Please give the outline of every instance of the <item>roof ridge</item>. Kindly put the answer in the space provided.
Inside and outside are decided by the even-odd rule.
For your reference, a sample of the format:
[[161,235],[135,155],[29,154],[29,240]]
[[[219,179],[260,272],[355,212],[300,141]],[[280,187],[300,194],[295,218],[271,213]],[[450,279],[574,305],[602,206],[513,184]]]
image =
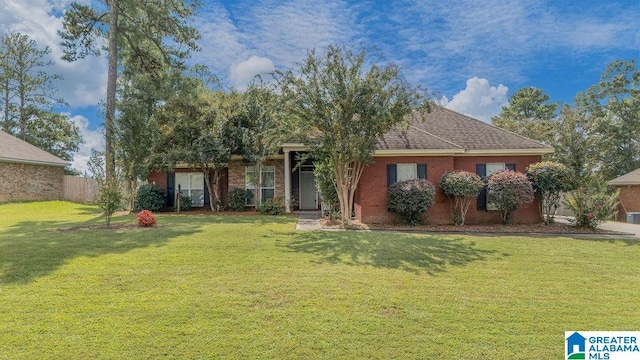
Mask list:
[[466,150],[464,147],[449,140],[445,139],[441,137],[431,133],[423,129],[421,129],[412,124],[410,124],[409,127],[434,137],[442,141],[459,148],[462,149]]
[[437,104],[433,105],[442,109],[459,115],[469,119],[491,127],[498,130],[505,132],[526,140],[531,141],[548,148],[552,148],[552,147],[541,142],[521,135],[494,125],[472,117],[454,110],[445,107]]

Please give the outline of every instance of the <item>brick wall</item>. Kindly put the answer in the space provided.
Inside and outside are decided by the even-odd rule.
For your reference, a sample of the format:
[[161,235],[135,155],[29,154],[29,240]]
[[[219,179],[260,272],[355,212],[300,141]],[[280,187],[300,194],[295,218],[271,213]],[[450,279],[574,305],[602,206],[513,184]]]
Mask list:
[[[229,163],[228,170],[228,178],[229,190],[235,187],[244,189],[246,184],[245,177],[246,172],[245,167],[252,165],[241,160],[234,160]],[[274,166],[275,170],[275,196],[284,197],[284,159],[272,159],[265,162],[263,166]]]
[[46,166],[11,163],[0,163],[0,202],[12,201],[35,200],[58,200],[62,199],[63,193],[63,183],[64,171],[63,167]]
[[[423,157],[374,157],[374,162],[365,169],[359,184],[355,199],[355,217],[366,223],[381,223],[397,221],[396,215],[387,211],[386,197],[387,193],[387,164],[408,163],[427,164],[427,178],[436,188],[436,197],[434,205],[427,212],[428,222],[434,224],[452,224],[449,200],[442,192],[437,185],[442,175],[447,171],[462,170],[475,173],[477,163],[516,163],[516,171],[524,172],[527,166],[541,160],[541,156],[522,156],[502,157],[498,156],[478,157],[427,156]],[[500,217],[497,211],[480,211],[476,210],[477,203],[473,200],[467,215],[467,223],[500,222]],[[533,223],[541,221],[536,202],[530,205],[521,207],[513,213],[515,223]]]
[[619,205],[618,220],[623,222],[627,221],[626,217],[628,212],[640,212],[640,185],[635,185],[631,186],[623,186],[619,187],[620,191],[619,198],[620,203]]

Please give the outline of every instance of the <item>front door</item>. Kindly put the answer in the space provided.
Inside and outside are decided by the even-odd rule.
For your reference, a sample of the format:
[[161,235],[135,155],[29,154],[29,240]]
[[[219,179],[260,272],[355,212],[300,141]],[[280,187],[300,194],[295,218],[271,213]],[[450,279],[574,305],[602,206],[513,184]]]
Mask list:
[[317,192],[314,174],[312,171],[300,171],[300,206],[299,206],[301,210],[314,210],[318,208],[317,199]]

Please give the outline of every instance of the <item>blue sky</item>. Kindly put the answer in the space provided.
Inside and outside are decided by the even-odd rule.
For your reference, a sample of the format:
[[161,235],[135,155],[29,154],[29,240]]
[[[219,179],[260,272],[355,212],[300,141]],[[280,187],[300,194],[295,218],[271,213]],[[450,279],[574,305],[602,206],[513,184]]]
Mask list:
[[[486,121],[496,114],[518,88],[530,86],[539,87],[554,100],[571,103],[575,94],[596,83],[608,63],[617,59],[638,59],[640,54],[640,0],[604,1],[503,1],[437,1],[415,0],[382,1],[300,0],[211,1],[203,0],[204,6],[192,22],[201,32],[201,52],[193,54],[192,62],[208,65],[227,87],[243,89],[256,73],[288,68],[304,58],[308,49],[321,48],[332,42],[366,49],[401,65],[407,80],[437,93],[438,102],[452,109]],[[51,70],[63,74],[64,80],[58,83],[59,93],[70,103],[69,114],[81,128],[85,141],[72,166],[83,170],[91,149],[104,146],[99,129],[102,121],[98,104],[104,99],[106,80],[106,61],[102,58],[91,58],[71,64],[59,60],[61,53],[56,32],[61,26],[61,15],[71,2],[67,0],[3,0],[0,6],[0,32],[17,31],[28,34],[41,45],[51,47],[55,65]],[[79,0],[88,4],[92,0]]]

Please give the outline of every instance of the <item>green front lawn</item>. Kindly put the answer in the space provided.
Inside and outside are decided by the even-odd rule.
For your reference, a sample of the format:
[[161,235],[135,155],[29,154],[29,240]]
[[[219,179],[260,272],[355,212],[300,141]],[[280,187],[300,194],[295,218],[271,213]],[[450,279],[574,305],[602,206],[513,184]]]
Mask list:
[[[95,207],[61,202],[0,204],[0,359],[212,359],[275,359],[559,359],[564,355],[564,330],[640,330],[640,242],[501,236],[483,237],[456,235],[409,235],[390,233],[336,232],[306,233],[294,231],[295,219],[286,217],[246,216],[158,215],[159,228],[57,231],[58,228],[100,223]],[[115,223],[135,223],[135,216],[115,217]]]

